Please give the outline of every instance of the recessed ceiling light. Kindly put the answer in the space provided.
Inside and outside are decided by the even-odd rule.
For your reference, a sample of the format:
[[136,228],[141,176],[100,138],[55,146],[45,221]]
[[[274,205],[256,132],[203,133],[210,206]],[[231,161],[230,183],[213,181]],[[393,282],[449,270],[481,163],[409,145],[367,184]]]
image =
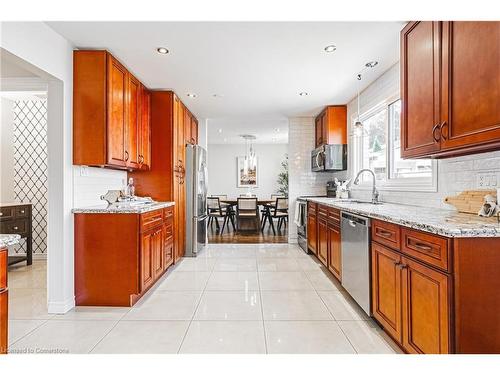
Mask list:
[[308,93],[306,92],[301,92],[300,91],[299,96],[305,97],[303,96],[308,96]]
[[378,61],[371,61],[369,62],[368,62],[364,65],[368,68],[372,68],[376,66],[377,64],[378,66]]
[[276,133],[277,132],[280,132],[280,129],[279,128],[275,128]]
[[191,98],[196,98],[197,96],[197,94],[193,93],[187,93],[187,96]]
[[334,51],[338,48],[334,45],[329,45],[324,48],[325,52],[329,53]]
[[213,94],[212,96],[215,98],[221,98],[225,95],[219,94]]
[[219,133],[222,133],[223,131],[222,127],[221,129],[220,127],[218,130]]
[[167,48],[163,47],[159,47],[158,49],[157,47],[157,52],[160,54],[168,54],[169,52],[169,50]]

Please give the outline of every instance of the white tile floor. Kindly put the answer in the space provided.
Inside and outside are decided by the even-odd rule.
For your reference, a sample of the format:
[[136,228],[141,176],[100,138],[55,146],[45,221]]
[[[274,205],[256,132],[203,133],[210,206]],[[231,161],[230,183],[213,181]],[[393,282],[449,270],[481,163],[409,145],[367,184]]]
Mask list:
[[9,340],[11,352],[34,352],[54,349],[74,353],[399,353],[400,351],[372,320],[347,296],[340,286],[316,260],[292,244],[260,245],[211,245],[197,258],[186,258],[174,267],[132,308],[77,308],[64,315],[50,315],[46,309],[46,262],[38,261],[31,267],[20,267],[9,272]]

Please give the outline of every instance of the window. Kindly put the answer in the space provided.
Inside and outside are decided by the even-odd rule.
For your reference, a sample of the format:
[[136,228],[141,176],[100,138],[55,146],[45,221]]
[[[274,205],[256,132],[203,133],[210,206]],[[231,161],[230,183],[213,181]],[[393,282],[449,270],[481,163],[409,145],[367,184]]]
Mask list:
[[390,161],[390,179],[411,178],[432,178],[432,160],[428,159],[406,160],[401,159],[400,117],[401,111],[401,101],[398,100],[388,106],[389,120],[389,131],[392,143]]
[[[356,171],[365,168],[373,170],[379,185],[382,189],[409,190],[435,190],[436,183],[435,174],[435,162],[429,159],[403,160],[400,155],[401,147],[400,128],[401,100],[396,100],[382,103],[360,117],[364,127],[360,134],[355,134],[354,147],[354,163]],[[363,181],[371,181],[370,174],[363,174]]]

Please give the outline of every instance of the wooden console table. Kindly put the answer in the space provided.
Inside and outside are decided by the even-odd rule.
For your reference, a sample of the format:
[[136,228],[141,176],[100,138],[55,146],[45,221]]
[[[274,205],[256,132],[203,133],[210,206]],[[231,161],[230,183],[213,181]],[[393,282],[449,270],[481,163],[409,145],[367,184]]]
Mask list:
[[0,234],[19,234],[22,238],[26,238],[27,250],[26,255],[17,255],[8,257],[8,266],[25,261],[26,261],[28,266],[32,264],[32,205],[29,203],[0,203]]

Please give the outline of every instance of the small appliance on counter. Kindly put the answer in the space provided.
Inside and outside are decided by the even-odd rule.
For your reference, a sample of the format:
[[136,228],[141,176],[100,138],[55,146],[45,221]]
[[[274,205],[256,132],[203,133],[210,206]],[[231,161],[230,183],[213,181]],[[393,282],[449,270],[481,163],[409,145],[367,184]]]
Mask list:
[[320,146],[311,152],[311,170],[314,172],[327,172],[342,171],[347,169],[347,144],[330,144]]

